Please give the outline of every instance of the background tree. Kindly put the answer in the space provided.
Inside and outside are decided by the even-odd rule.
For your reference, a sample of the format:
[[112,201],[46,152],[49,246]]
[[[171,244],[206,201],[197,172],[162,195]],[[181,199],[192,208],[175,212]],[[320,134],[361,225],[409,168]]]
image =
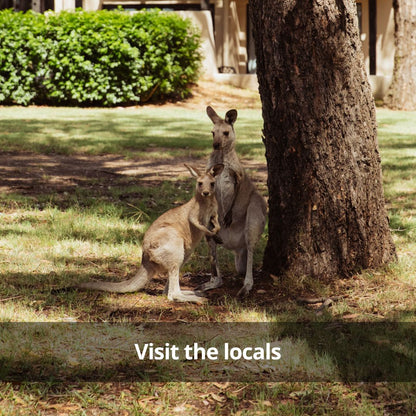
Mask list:
[[392,84],[391,84],[384,101],[390,108],[404,110],[416,110],[416,0],[393,0],[395,24],[395,57]]
[[352,273],[360,268],[376,267],[395,259],[395,250],[390,233],[383,194],[380,161],[376,138],[376,123],[374,102],[363,63],[357,25],[355,2],[351,0],[250,0],[250,10],[256,49],[259,86],[263,108],[264,139],[268,169],[269,207],[269,237],[264,256],[264,269],[276,274],[305,275],[323,278],[331,278]]

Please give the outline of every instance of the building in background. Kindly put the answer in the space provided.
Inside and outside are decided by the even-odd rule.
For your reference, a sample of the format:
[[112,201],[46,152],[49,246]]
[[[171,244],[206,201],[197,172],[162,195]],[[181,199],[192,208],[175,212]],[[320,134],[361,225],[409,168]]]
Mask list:
[[358,16],[365,63],[376,100],[383,98],[390,84],[392,78],[394,63],[394,12],[392,4],[392,0],[359,0],[357,3]]

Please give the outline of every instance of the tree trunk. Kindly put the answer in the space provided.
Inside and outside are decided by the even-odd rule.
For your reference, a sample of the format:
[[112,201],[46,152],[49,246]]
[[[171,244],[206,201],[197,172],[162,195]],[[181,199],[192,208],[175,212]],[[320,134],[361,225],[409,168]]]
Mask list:
[[259,88],[263,106],[264,138],[268,168],[269,208],[269,237],[264,256],[264,269],[275,274],[287,273],[296,276],[309,275],[327,280],[342,275],[348,275],[362,268],[376,267],[396,259],[395,250],[390,233],[383,195],[380,161],[376,138],[376,123],[374,102],[362,60],[356,17],[355,2],[351,0],[250,0],[250,13],[253,24],[257,59]]
[[407,110],[416,110],[416,0],[393,0],[394,13],[395,19],[395,58],[392,83],[384,100],[386,105],[392,109]]

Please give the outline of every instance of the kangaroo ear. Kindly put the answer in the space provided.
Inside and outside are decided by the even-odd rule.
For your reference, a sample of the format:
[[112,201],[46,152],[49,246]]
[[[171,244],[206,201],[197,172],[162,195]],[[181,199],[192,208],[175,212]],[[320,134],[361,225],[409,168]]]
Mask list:
[[183,165],[190,171],[190,172],[193,177],[197,177],[201,176],[199,170],[196,168],[186,164]]
[[217,164],[207,171],[211,174],[211,175],[215,177],[221,174],[224,168],[224,164]]
[[211,106],[207,106],[206,111],[208,116],[212,121],[214,124],[220,121],[221,121],[221,119],[215,111]]
[[235,122],[237,118],[238,112],[237,114],[237,110],[233,109],[227,112],[225,116],[225,120],[228,124],[233,125]]

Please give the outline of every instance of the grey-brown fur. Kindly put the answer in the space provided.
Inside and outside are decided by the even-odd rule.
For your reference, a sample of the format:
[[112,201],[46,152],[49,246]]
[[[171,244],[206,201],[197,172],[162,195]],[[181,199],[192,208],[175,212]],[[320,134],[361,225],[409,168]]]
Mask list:
[[218,238],[208,238],[211,251],[212,265],[212,275],[211,280],[200,287],[201,290],[207,290],[219,287],[222,283],[216,252],[216,241],[221,241],[225,248],[233,251],[235,255],[235,266],[238,273],[245,275],[244,284],[237,294],[247,294],[253,286],[253,251],[264,229],[266,219],[267,209],[265,200],[258,192],[242,166],[235,149],[235,142],[236,138],[233,126],[237,118],[237,110],[229,110],[223,120],[212,107],[208,106],[207,113],[213,124],[213,149],[207,164],[207,170],[219,163],[224,165],[223,171],[216,179],[216,195],[218,203],[218,211],[221,228],[217,234]]

